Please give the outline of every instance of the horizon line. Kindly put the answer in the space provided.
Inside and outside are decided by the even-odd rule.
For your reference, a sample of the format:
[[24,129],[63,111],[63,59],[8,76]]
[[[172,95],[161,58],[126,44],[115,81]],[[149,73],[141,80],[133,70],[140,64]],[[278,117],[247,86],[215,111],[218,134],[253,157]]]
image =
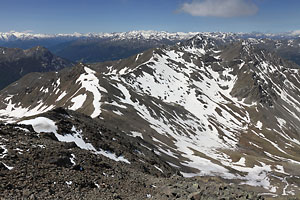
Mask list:
[[76,35],[76,34],[80,35],[99,34],[113,34],[124,33],[143,32],[148,32],[167,33],[182,33],[186,34],[201,33],[224,33],[243,34],[266,34],[264,35],[271,34],[277,35],[284,34],[291,34],[300,35],[300,30],[291,30],[283,32],[272,32],[252,31],[248,32],[238,31],[240,32],[234,31],[230,32],[226,31],[178,31],[150,30],[137,30],[123,31],[103,32],[85,32],[87,33],[79,32],[61,33],[43,33],[32,31],[31,30],[29,31],[27,30],[21,31],[9,30],[11,31],[7,31],[1,32],[0,30],[0,34],[18,33],[32,35]]

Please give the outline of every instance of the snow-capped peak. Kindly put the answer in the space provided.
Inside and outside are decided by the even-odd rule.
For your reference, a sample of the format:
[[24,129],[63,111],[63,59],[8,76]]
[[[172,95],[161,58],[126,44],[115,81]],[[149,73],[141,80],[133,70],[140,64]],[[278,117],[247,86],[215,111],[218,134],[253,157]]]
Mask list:
[[199,33],[200,32],[190,32],[186,33],[182,32],[176,32],[172,33],[163,31],[145,31],[140,31],[119,32],[109,33],[87,33],[85,34],[76,32],[71,34],[40,34],[24,32],[18,32],[14,31],[8,32],[0,32],[0,40],[4,41],[25,40],[39,39],[52,38],[91,38],[89,37],[96,38],[113,38],[121,40],[126,39],[151,39],[160,40],[164,39],[175,40],[182,40],[190,38]]
[[295,38],[299,37],[299,31],[293,31],[285,33],[272,34],[256,33],[235,33],[227,32],[229,33],[221,32],[169,32],[165,31],[143,30],[132,30],[134,31],[122,32],[117,32],[107,33],[103,32],[97,33],[80,33],[76,32],[68,34],[63,33],[53,34],[49,34],[33,33],[25,31],[26,32],[9,31],[11,32],[0,32],[0,41],[9,42],[9,41],[22,40],[42,39],[63,38],[74,38],[72,39],[81,38],[112,38],[117,40],[134,39],[158,40],[167,39],[173,41],[182,40],[186,40],[200,33],[205,36],[214,38],[223,39],[233,39],[237,37],[242,38],[247,38],[251,37],[256,38]]

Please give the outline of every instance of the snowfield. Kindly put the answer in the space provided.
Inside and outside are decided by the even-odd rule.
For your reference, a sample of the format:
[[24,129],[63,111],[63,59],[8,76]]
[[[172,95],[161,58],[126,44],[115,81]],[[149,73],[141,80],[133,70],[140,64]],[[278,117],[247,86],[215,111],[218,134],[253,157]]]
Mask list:
[[[239,179],[240,183],[264,188],[273,194],[278,193],[287,194],[294,190],[287,177],[291,177],[298,180],[298,174],[291,169],[300,167],[300,158],[297,153],[300,147],[299,137],[296,133],[300,132],[300,99],[299,95],[300,81],[300,70],[287,68],[281,65],[279,61],[262,51],[258,52],[253,50],[251,43],[260,41],[255,40],[239,42],[237,55],[229,55],[237,49],[231,50],[223,49],[217,45],[225,38],[208,38],[204,35],[198,35],[194,39],[175,46],[156,49],[134,56],[132,66],[126,62],[123,67],[122,61],[112,62],[100,69],[94,66],[79,64],[76,69],[81,72],[72,83],[76,89],[67,91],[58,91],[64,80],[60,78],[58,82],[53,81],[53,88],[39,86],[46,96],[37,103],[29,107],[23,107],[18,102],[14,102],[14,94],[7,95],[3,100],[4,108],[0,109],[0,118],[7,120],[14,120],[44,112],[56,107],[57,103],[61,106],[65,106],[69,109],[86,111],[93,118],[97,118],[109,122],[118,127],[118,120],[123,123],[129,123],[124,132],[133,137],[140,137],[155,146],[154,152],[159,156],[168,158],[168,163],[178,168],[184,177],[201,176],[218,176],[228,179]],[[97,148],[83,139],[82,131],[73,126],[69,133],[57,134],[58,128],[53,120],[42,117],[21,121],[22,124],[31,124],[37,133],[46,132],[53,132],[60,142],[75,142],[78,147],[109,158],[116,161],[120,161],[130,164],[129,160],[112,152]],[[286,181],[286,188],[279,188],[277,183]],[[151,37],[151,33],[145,33],[143,37]],[[158,171],[162,171],[159,167],[155,166]],[[72,96],[67,100],[66,95]],[[52,103],[47,100],[54,99]]]

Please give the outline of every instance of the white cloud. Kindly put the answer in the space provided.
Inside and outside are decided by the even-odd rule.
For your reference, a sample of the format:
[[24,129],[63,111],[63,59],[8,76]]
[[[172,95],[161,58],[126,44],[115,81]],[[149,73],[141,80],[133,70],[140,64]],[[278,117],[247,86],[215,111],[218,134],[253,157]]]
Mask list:
[[247,16],[256,14],[258,10],[258,8],[254,3],[249,0],[194,0],[188,3],[184,3],[181,7],[179,11],[187,13],[194,16],[203,16],[224,17],[228,17]]

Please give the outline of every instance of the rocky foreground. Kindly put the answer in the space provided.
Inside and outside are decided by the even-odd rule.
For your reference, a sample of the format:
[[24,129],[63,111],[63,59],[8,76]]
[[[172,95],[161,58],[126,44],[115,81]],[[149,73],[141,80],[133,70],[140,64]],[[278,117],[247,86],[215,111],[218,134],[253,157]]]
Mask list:
[[[227,199],[267,199],[257,193],[250,191],[251,189],[214,177],[183,178],[178,171],[167,163],[161,160],[152,146],[144,141],[139,137],[131,137],[106,127],[101,122],[77,113],[60,109],[55,110],[42,115],[55,121],[58,128],[56,134],[48,132],[36,132],[31,125],[15,124],[0,124],[0,199],[129,199]],[[85,149],[77,142],[80,138],[99,149],[106,150],[101,153]],[[60,134],[66,136],[73,136],[78,139],[74,142],[62,142],[55,136]],[[82,131],[80,136],[75,132],[73,126]]]

